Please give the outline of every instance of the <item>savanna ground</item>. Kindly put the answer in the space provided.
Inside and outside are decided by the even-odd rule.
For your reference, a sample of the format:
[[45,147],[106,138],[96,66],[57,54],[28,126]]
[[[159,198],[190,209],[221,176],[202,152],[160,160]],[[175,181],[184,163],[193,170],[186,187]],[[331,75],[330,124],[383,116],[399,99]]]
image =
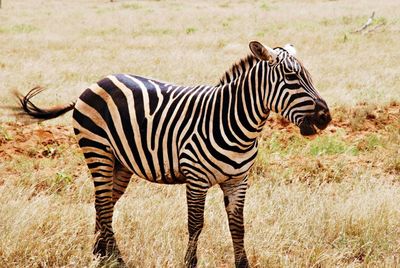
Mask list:
[[[260,152],[251,173],[245,211],[246,247],[252,267],[394,267],[400,265],[400,7],[398,0],[365,1],[119,1],[112,3],[105,1],[3,1],[0,11],[0,106],[0,206],[0,267],[90,267],[96,264],[91,255],[94,226],[93,188],[85,163],[72,134],[70,114],[50,122],[24,125],[3,106],[15,105],[11,92],[16,89],[24,93],[36,85],[48,87],[48,91],[35,99],[38,105],[51,105],[74,100],[85,87],[107,74],[124,72],[153,77],[179,84],[214,84],[231,64],[248,53],[247,41],[257,39],[272,47],[292,43],[297,47],[298,54],[313,76],[315,84],[332,109],[333,123],[318,137],[312,140],[301,137],[296,128],[277,117],[271,118],[260,139]],[[132,267],[181,267],[187,242],[185,187],[157,185],[134,179],[125,195],[117,205],[114,225],[118,243],[127,264]],[[200,267],[233,267],[233,256],[231,242],[220,189],[216,187],[210,189],[206,204],[205,227],[200,238],[198,254]],[[376,11],[374,23],[362,33],[351,33],[366,22],[372,11]]]

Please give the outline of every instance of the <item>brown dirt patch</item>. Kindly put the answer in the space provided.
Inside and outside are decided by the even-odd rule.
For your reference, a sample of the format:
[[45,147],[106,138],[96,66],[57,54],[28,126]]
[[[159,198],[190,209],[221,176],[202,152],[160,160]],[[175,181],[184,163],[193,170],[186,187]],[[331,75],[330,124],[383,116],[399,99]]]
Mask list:
[[0,126],[1,127],[0,138],[0,159],[4,159],[7,160],[12,158],[17,155],[25,155],[36,158],[51,157],[57,157],[57,147],[61,145],[73,146],[77,146],[71,128],[63,126],[43,126],[35,124],[25,125],[18,123],[2,123]]

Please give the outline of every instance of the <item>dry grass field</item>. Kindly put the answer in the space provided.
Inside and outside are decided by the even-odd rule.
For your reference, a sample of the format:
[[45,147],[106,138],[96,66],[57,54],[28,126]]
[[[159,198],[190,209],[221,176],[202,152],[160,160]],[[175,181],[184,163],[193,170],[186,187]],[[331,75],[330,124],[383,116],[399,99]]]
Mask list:
[[[251,175],[245,210],[246,246],[251,267],[400,267],[400,4],[398,0],[365,1],[346,0],[226,1],[98,1],[13,0],[3,1],[0,13],[0,169],[0,267],[95,267],[91,254],[95,219],[93,189],[87,168],[72,133],[71,114],[46,123],[24,125],[4,107],[16,104],[11,93],[15,89],[24,93],[38,84],[50,89],[35,99],[38,105],[53,105],[75,99],[84,88],[107,74],[124,72],[152,77],[180,84],[215,84],[230,65],[248,53],[248,41],[257,39],[272,47],[292,43],[297,47],[299,57],[312,74],[317,87],[332,109],[333,122],[320,136],[312,140],[300,136],[298,129],[273,116],[260,139],[260,151]],[[129,267],[182,267],[187,240],[185,187],[156,185],[135,178],[117,206],[114,223],[117,240],[123,256]],[[198,249],[199,267],[233,267],[233,251],[224,208],[222,191],[215,186],[209,192],[206,205],[205,224]],[[362,33],[351,33],[364,24],[374,10],[376,15],[373,24]]]

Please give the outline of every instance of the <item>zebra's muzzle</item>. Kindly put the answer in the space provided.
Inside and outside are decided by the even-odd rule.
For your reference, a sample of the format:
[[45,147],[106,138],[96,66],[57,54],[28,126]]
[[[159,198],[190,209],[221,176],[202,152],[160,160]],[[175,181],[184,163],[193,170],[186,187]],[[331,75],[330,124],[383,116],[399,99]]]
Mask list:
[[315,110],[314,114],[310,116],[306,116],[303,121],[299,126],[301,134],[305,136],[309,136],[317,133],[316,127],[317,128],[321,130],[325,129],[331,121],[332,119],[328,108],[325,102],[326,101],[321,100],[317,99],[319,100],[316,100]]
[[322,99],[317,99],[316,101],[315,112],[313,117],[312,122],[318,129],[322,130],[326,128],[331,121],[332,119],[330,114],[329,109],[325,101],[321,100]]
[[309,117],[306,117],[303,122],[299,125],[301,135],[306,136],[308,136],[313,135],[317,133],[317,131],[312,122],[309,121],[311,121]]

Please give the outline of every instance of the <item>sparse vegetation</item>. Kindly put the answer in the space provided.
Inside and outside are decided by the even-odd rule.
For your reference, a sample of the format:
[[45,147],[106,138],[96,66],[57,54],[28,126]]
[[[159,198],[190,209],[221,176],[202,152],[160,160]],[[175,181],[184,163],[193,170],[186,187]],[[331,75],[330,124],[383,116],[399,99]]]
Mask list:
[[191,34],[195,32],[196,32],[196,28],[190,27],[188,28],[186,28],[186,34]]
[[[245,212],[246,246],[252,267],[395,267],[400,265],[399,239],[400,235],[400,98],[399,9],[396,1],[382,0],[377,7],[375,1],[263,1],[205,1],[117,1],[113,3],[106,1],[50,1],[45,5],[36,0],[7,2],[1,9],[0,43],[2,54],[0,61],[1,80],[0,106],[14,105],[12,90],[18,89],[24,92],[37,85],[49,87],[49,91],[34,99],[38,105],[52,105],[76,98],[85,87],[107,74],[123,72],[139,74],[181,84],[215,84],[224,71],[235,61],[247,54],[248,40],[257,39],[271,46],[293,43],[297,48],[299,56],[312,74],[318,89],[332,108],[333,122],[321,135],[312,140],[300,136],[296,127],[275,116],[271,117],[259,141],[260,151],[250,176]],[[0,267],[95,267],[97,262],[92,260],[94,222],[93,187],[84,161],[73,136],[69,115],[48,123],[25,125],[16,122],[9,110],[0,108]],[[130,267],[181,267],[187,242],[185,186],[157,185],[133,178],[128,190],[116,207],[115,222],[116,237],[125,260]],[[207,198],[205,227],[199,242],[199,267],[233,267],[233,255],[221,189],[213,187]],[[362,25],[373,10],[377,11],[375,24],[385,24],[372,33],[357,35],[349,33]]]
[[124,5],[123,3],[121,7],[127,9],[140,9],[143,7],[139,4],[133,3],[125,3]]

